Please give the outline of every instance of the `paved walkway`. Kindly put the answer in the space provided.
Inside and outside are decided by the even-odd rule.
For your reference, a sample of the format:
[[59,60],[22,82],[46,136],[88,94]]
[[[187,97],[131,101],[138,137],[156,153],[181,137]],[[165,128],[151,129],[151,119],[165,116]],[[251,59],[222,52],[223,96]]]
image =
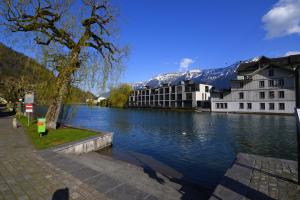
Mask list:
[[294,161],[279,159],[248,154],[239,153],[235,162],[231,168],[227,171],[219,185],[216,188],[210,199],[213,200],[233,200],[231,199],[240,200],[272,200],[276,199],[289,200],[300,200],[300,185],[297,185],[297,163]]
[[0,117],[0,200],[5,199],[51,199],[55,200],[82,199],[92,199],[133,200],[184,199],[208,199],[212,191],[184,182],[176,171],[173,172],[174,176],[170,176],[162,173],[158,173],[153,165],[161,167],[163,164],[151,159],[144,155],[133,155],[136,162],[139,162],[140,167],[93,152],[80,155],[73,155],[58,153],[50,149],[42,151],[35,151],[26,136],[22,128],[14,129],[11,126],[12,122],[10,117]]
[[51,199],[56,200],[79,199],[100,199],[98,200],[107,199],[102,194],[77,178],[45,161],[32,147],[22,129],[23,128],[13,129],[12,126],[12,118],[2,116],[0,119],[0,200],[5,199],[23,199],[42,200]]

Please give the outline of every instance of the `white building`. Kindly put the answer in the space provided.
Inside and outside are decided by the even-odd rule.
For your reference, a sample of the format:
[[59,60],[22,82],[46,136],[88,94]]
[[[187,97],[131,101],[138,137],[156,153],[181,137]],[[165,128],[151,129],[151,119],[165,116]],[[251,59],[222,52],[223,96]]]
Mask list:
[[104,100],[106,100],[106,98],[101,96],[97,98],[97,103],[99,103]]
[[295,103],[295,89],[294,82],[295,80],[294,75],[296,66],[300,64],[300,55],[287,56],[289,57],[273,58],[261,57],[260,59],[250,62],[240,64],[237,70],[237,79],[231,81],[231,90],[227,90],[219,91],[215,90],[212,92],[211,103],[211,110],[214,112],[228,112],[251,113],[278,113],[287,114],[294,113]]
[[194,82],[189,80],[187,81],[183,81],[176,85],[164,84],[160,87],[156,88],[146,88],[134,90],[132,94],[129,98],[129,107],[143,107],[164,108],[185,108],[189,109],[204,108],[209,108],[210,104],[210,91],[212,87],[211,85],[194,83]]

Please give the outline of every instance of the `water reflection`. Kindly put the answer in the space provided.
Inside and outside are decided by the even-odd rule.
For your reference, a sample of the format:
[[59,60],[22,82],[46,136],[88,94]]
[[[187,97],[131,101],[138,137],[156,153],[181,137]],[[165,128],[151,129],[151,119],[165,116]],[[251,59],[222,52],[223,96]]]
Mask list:
[[149,110],[114,109],[94,107],[90,109],[84,106],[77,106],[76,115],[66,117],[68,123],[79,126],[106,131],[112,131],[115,133],[114,138],[114,145],[112,151],[125,152],[132,152],[148,156],[170,167],[183,175],[184,179],[201,185],[206,187],[213,188],[217,183],[225,171],[230,166],[237,152],[244,152],[290,159],[296,159],[296,143],[295,122],[294,117],[290,116],[231,114],[203,113]]

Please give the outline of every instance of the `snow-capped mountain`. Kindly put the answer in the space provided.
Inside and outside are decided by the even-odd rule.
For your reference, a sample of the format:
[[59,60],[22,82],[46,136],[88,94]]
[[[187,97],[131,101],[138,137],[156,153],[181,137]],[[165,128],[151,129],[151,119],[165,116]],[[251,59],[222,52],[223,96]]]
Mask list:
[[196,70],[190,70],[186,72],[176,72],[170,73],[160,74],[154,77],[147,81],[133,84],[134,89],[142,88],[146,86],[153,88],[159,87],[161,85],[165,83],[169,83],[172,85],[178,84],[181,81],[188,80],[192,80],[198,83],[205,83],[210,84],[217,88],[229,88],[230,86],[230,80],[236,78],[236,72],[235,72],[240,62],[238,62],[224,68],[208,69],[200,70],[194,69]]

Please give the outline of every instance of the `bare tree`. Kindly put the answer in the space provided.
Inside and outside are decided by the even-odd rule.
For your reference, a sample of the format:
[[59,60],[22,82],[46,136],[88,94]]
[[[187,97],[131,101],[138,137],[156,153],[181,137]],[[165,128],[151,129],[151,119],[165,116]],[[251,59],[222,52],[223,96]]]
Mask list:
[[[112,27],[115,17],[108,1],[102,0],[83,0],[79,3],[78,1],[58,0],[3,0],[1,13],[1,24],[6,26],[12,32],[28,32],[33,34],[36,44],[46,46],[50,48],[54,46],[59,47],[59,52],[50,55],[57,71],[57,77],[55,95],[46,115],[47,128],[56,128],[59,115],[63,101],[72,82],[77,76],[75,75],[85,67],[90,64],[89,57],[98,58],[103,65],[102,72],[104,73],[103,77],[107,78],[110,70],[121,62],[121,60],[124,55],[124,51],[116,46],[112,33]],[[78,9],[83,10],[80,16]],[[78,4],[81,6],[74,7],[73,4]],[[71,10],[75,8],[78,10]]]

